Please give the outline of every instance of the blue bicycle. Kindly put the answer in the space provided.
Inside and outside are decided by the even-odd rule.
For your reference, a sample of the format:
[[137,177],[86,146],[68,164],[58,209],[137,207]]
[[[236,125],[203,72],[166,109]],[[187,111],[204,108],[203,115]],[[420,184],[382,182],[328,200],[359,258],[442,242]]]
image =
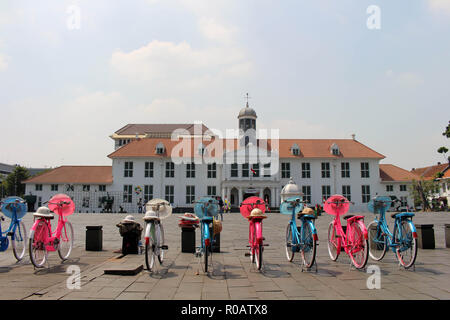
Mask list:
[[204,272],[208,272],[209,263],[212,267],[212,246],[213,242],[210,230],[210,226],[213,222],[215,216],[217,216],[219,209],[218,201],[216,199],[208,197],[204,197],[199,200],[194,202],[194,210],[196,215],[200,218],[201,234],[201,241],[200,246],[196,248],[196,256],[203,259],[202,268]]
[[[1,210],[4,215],[11,219],[10,225],[6,231],[2,232],[1,222],[0,225],[0,251],[2,252],[7,250],[9,246],[9,241],[8,237],[10,237],[14,256],[18,261],[22,260],[25,254],[27,241],[27,237],[25,225],[21,220],[27,212],[27,206],[24,199],[17,197],[8,197],[2,202],[0,202],[1,206]],[[2,221],[6,220],[2,215],[1,220]]]
[[[311,208],[306,212],[302,212],[304,205],[304,203],[300,197],[291,197],[282,202],[280,206],[280,213],[292,215],[286,230],[286,254],[288,261],[292,261],[296,252],[301,252],[303,264],[306,268],[311,268],[314,264],[316,256],[316,248],[318,239],[317,232],[314,223],[315,217]],[[300,228],[297,227],[296,218],[296,213],[298,219],[300,219],[301,223]]]
[[392,204],[391,198],[386,196],[377,196],[368,203],[369,210],[375,214],[380,214],[379,219],[375,218],[375,220],[369,224],[368,228],[369,234],[369,253],[371,258],[378,261],[382,259],[385,255],[387,248],[391,248],[402,266],[407,269],[414,265],[417,254],[417,236],[416,229],[412,220],[414,213],[408,212],[395,213],[391,215],[395,220],[392,233],[390,232],[386,221],[385,214]]

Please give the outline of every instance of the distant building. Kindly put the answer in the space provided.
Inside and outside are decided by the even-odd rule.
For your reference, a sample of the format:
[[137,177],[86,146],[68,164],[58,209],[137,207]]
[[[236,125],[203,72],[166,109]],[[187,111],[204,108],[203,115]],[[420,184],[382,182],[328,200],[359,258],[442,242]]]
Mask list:
[[[419,178],[426,180],[434,180],[439,183],[439,192],[432,196],[439,201],[444,203],[444,206],[448,208],[450,204],[450,163],[443,163],[445,164],[438,163],[438,164],[426,167],[412,169],[411,172],[419,176]],[[442,176],[438,176],[440,172]]]
[[[367,203],[376,195],[395,195],[406,204],[413,205],[407,189],[415,175],[396,166],[379,163],[385,156],[357,141],[354,136],[350,139],[256,139],[254,134],[257,123],[257,113],[247,104],[238,114],[238,127],[242,133],[238,138],[224,139],[214,135],[202,124],[128,124],[110,136],[114,142],[114,151],[107,156],[112,160],[112,166],[64,166],[56,168],[26,181],[26,193],[35,195],[43,202],[56,193],[66,193],[74,197],[78,211],[88,212],[104,210],[107,197],[114,198],[114,212],[121,207],[130,212],[138,212],[137,204],[141,198],[144,202],[153,198],[164,198],[178,208],[192,208],[192,201],[202,196],[220,196],[229,200],[234,207],[238,207],[245,198],[255,195],[265,199],[271,207],[278,207],[280,203],[280,192],[292,177],[304,195],[304,199],[311,205],[322,204],[323,200],[334,194],[342,194],[356,204],[350,207],[352,211],[367,211]],[[184,150],[179,150],[180,140],[187,137],[192,138]],[[262,154],[270,156],[276,162],[261,162]],[[172,154],[177,154],[184,162],[176,165]],[[248,155],[255,151],[258,157],[250,161]]]

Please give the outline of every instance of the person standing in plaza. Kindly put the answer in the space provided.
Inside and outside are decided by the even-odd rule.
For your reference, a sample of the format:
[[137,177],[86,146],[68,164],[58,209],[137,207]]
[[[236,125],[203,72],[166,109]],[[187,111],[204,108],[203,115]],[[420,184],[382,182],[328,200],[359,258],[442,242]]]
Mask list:
[[139,198],[138,205],[137,203],[138,209],[138,213],[142,213],[143,211],[142,198]]

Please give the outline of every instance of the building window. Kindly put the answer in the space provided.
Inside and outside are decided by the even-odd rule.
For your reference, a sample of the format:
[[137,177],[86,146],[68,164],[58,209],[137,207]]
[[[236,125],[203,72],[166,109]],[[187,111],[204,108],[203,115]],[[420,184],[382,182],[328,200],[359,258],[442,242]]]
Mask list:
[[368,178],[370,177],[369,172],[369,163],[367,162],[362,162],[361,165],[361,177],[364,178]]
[[298,156],[300,153],[300,149],[298,145],[296,144],[294,144],[291,149],[293,155]]
[[207,177],[210,178],[216,178],[216,163],[211,163],[213,164],[208,164],[207,167]]
[[368,185],[363,185],[362,188],[362,203],[368,203],[370,200],[370,186]]
[[330,197],[331,195],[331,186],[327,185],[323,185],[322,188],[322,197],[324,200],[324,201]]
[[106,190],[106,185],[99,185],[99,192],[105,192]]
[[249,165],[248,163],[244,163],[243,165],[242,163],[242,177],[249,177]]
[[386,185],[386,192],[393,192],[393,185]]
[[264,174],[264,177],[271,177],[271,166],[270,162],[263,165]]
[[350,178],[350,163],[348,162],[344,162],[342,163],[341,164],[341,177],[344,178]]
[[216,186],[208,186],[207,189],[207,195],[210,196],[215,196],[216,194]]
[[402,207],[406,207],[408,205],[407,201],[407,197],[405,196],[401,196],[400,199],[401,205]]
[[331,151],[332,155],[338,156],[340,154],[339,147],[335,144],[333,144],[331,148]]
[[205,154],[205,150],[206,150],[204,145],[202,144],[201,143],[198,147],[198,151],[199,155],[203,156]]
[[231,163],[231,177],[238,177],[238,165],[237,163],[233,163],[232,165]]
[[83,184],[82,189],[84,192],[89,192],[90,190],[90,185],[84,185]]
[[195,163],[187,163],[186,166],[186,178],[195,178]]
[[42,191],[42,184],[36,184],[35,187],[35,191]]
[[68,192],[72,191],[73,193],[74,189],[74,185],[72,185],[68,184],[67,186],[66,184],[66,192]]
[[174,204],[174,186],[172,185],[166,185],[165,188],[165,200],[172,204],[173,202]]
[[290,163],[281,163],[281,177],[284,178],[290,178],[291,174],[290,173]]
[[58,191],[58,185],[56,184],[52,184],[51,187],[51,191]]
[[174,177],[174,163],[172,162],[166,162],[165,178],[166,177]]
[[145,162],[145,167],[144,176],[147,178],[153,178],[154,176],[154,163],[152,162]]
[[303,200],[307,202],[306,203],[310,204],[311,202],[311,186],[302,186],[302,192],[304,196],[303,195]]
[[124,185],[123,191],[124,189],[123,198],[123,202],[126,203],[131,203],[132,201],[132,185]]
[[153,199],[153,185],[144,185],[144,202],[146,203],[151,200]]
[[130,162],[126,161],[124,165],[124,177],[133,177],[133,162]]
[[400,185],[400,191],[402,192],[406,192],[407,190],[407,186],[405,185]]
[[351,186],[349,185],[343,185],[342,188],[342,195],[350,201],[351,201]]
[[163,154],[165,149],[164,145],[161,142],[157,144],[156,149],[156,154]]
[[186,186],[186,204],[192,204],[195,200],[195,186]]
[[302,163],[302,177],[303,179],[307,178],[311,178],[311,168],[310,163]]
[[259,164],[253,164],[252,167],[253,171],[252,172],[253,177],[259,177],[260,175],[260,173]]
[[326,162],[327,163],[321,163],[321,177],[324,178],[330,178],[330,163]]

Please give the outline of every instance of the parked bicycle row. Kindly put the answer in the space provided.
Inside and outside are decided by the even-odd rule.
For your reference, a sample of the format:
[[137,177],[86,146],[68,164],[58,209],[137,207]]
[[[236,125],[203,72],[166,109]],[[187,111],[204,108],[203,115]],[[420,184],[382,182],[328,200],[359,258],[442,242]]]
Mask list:
[[[324,202],[324,211],[334,217],[328,228],[327,246],[331,260],[336,261],[342,252],[347,253],[356,269],[362,269],[366,266],[369,254],[373,260],[382,260],[389,248],[393,251],[400,264],[406,269],[414,265],[417,254],[417,233],[412,219],[415,213],[407,212],[391,214],[395,222],[391,233],[385,215],[392,203],[391,197],[377,196],[368,203],[369,210],[375,214],[375,219],[366,228],[363,215],[346,215],[352,202],[341,195],[333,195]],[[57,194],[49,200],[46,207],[40,207],[33,215],[35,219],[28,235],[22,219],[27,212],[26,202],[18,197],[9,197],[1,203],[1,210],[5,216],[11,219],[8,229],[3,232],[0,225],[0,252],[8,249],[10,237],[14,256],[19,261],[24,258],[28,241],[30,260],[36,268],[43,268],[48,258],[48,252],[57,251],[63,261],[69,258],[73,247],[74,235],[72,226],[67,217],[75,212],[75,205],[71,198],[64,194]],[[315,223],[316,217],[312,209],[306,207],[301,194],[285,198],[280,205],[280,213],[290,216],[285,235],[285,248],[287,261],[293,262],[295,254],[301,253],[302,268],[310,269],[315,265],[318,239]],[[200,244],[195,251],[204,272],[208,272],[212,267],[213,246],[215,239],[214,235],[222,231],[222,224],[218,217],[220,205],[217,199],[212,197],[204,197],[194,202],[194,214],[182,215],[180,224],[201,229]],[[145,263],[148,270],[153,271],[158,263],[163,264],[164,251],[168,250],[165,240],[162,221],[172,215],[172,207],[168,201],[160,199],[152,199],[145,206],[146,212],[143,218],[145,222]],[[252,264],[255,263],[258,270],[262,269],[264,248],[269,245],[264,243],[263,224],[268,206],[264,200],[255,195],[244,200],[240,206],[240,214],[249,221],[248,255]],[[56,230],[52,231],[51,221],[55,213],[58,217]],[[345,227],[341,222],[341,217],[348,223]]]

